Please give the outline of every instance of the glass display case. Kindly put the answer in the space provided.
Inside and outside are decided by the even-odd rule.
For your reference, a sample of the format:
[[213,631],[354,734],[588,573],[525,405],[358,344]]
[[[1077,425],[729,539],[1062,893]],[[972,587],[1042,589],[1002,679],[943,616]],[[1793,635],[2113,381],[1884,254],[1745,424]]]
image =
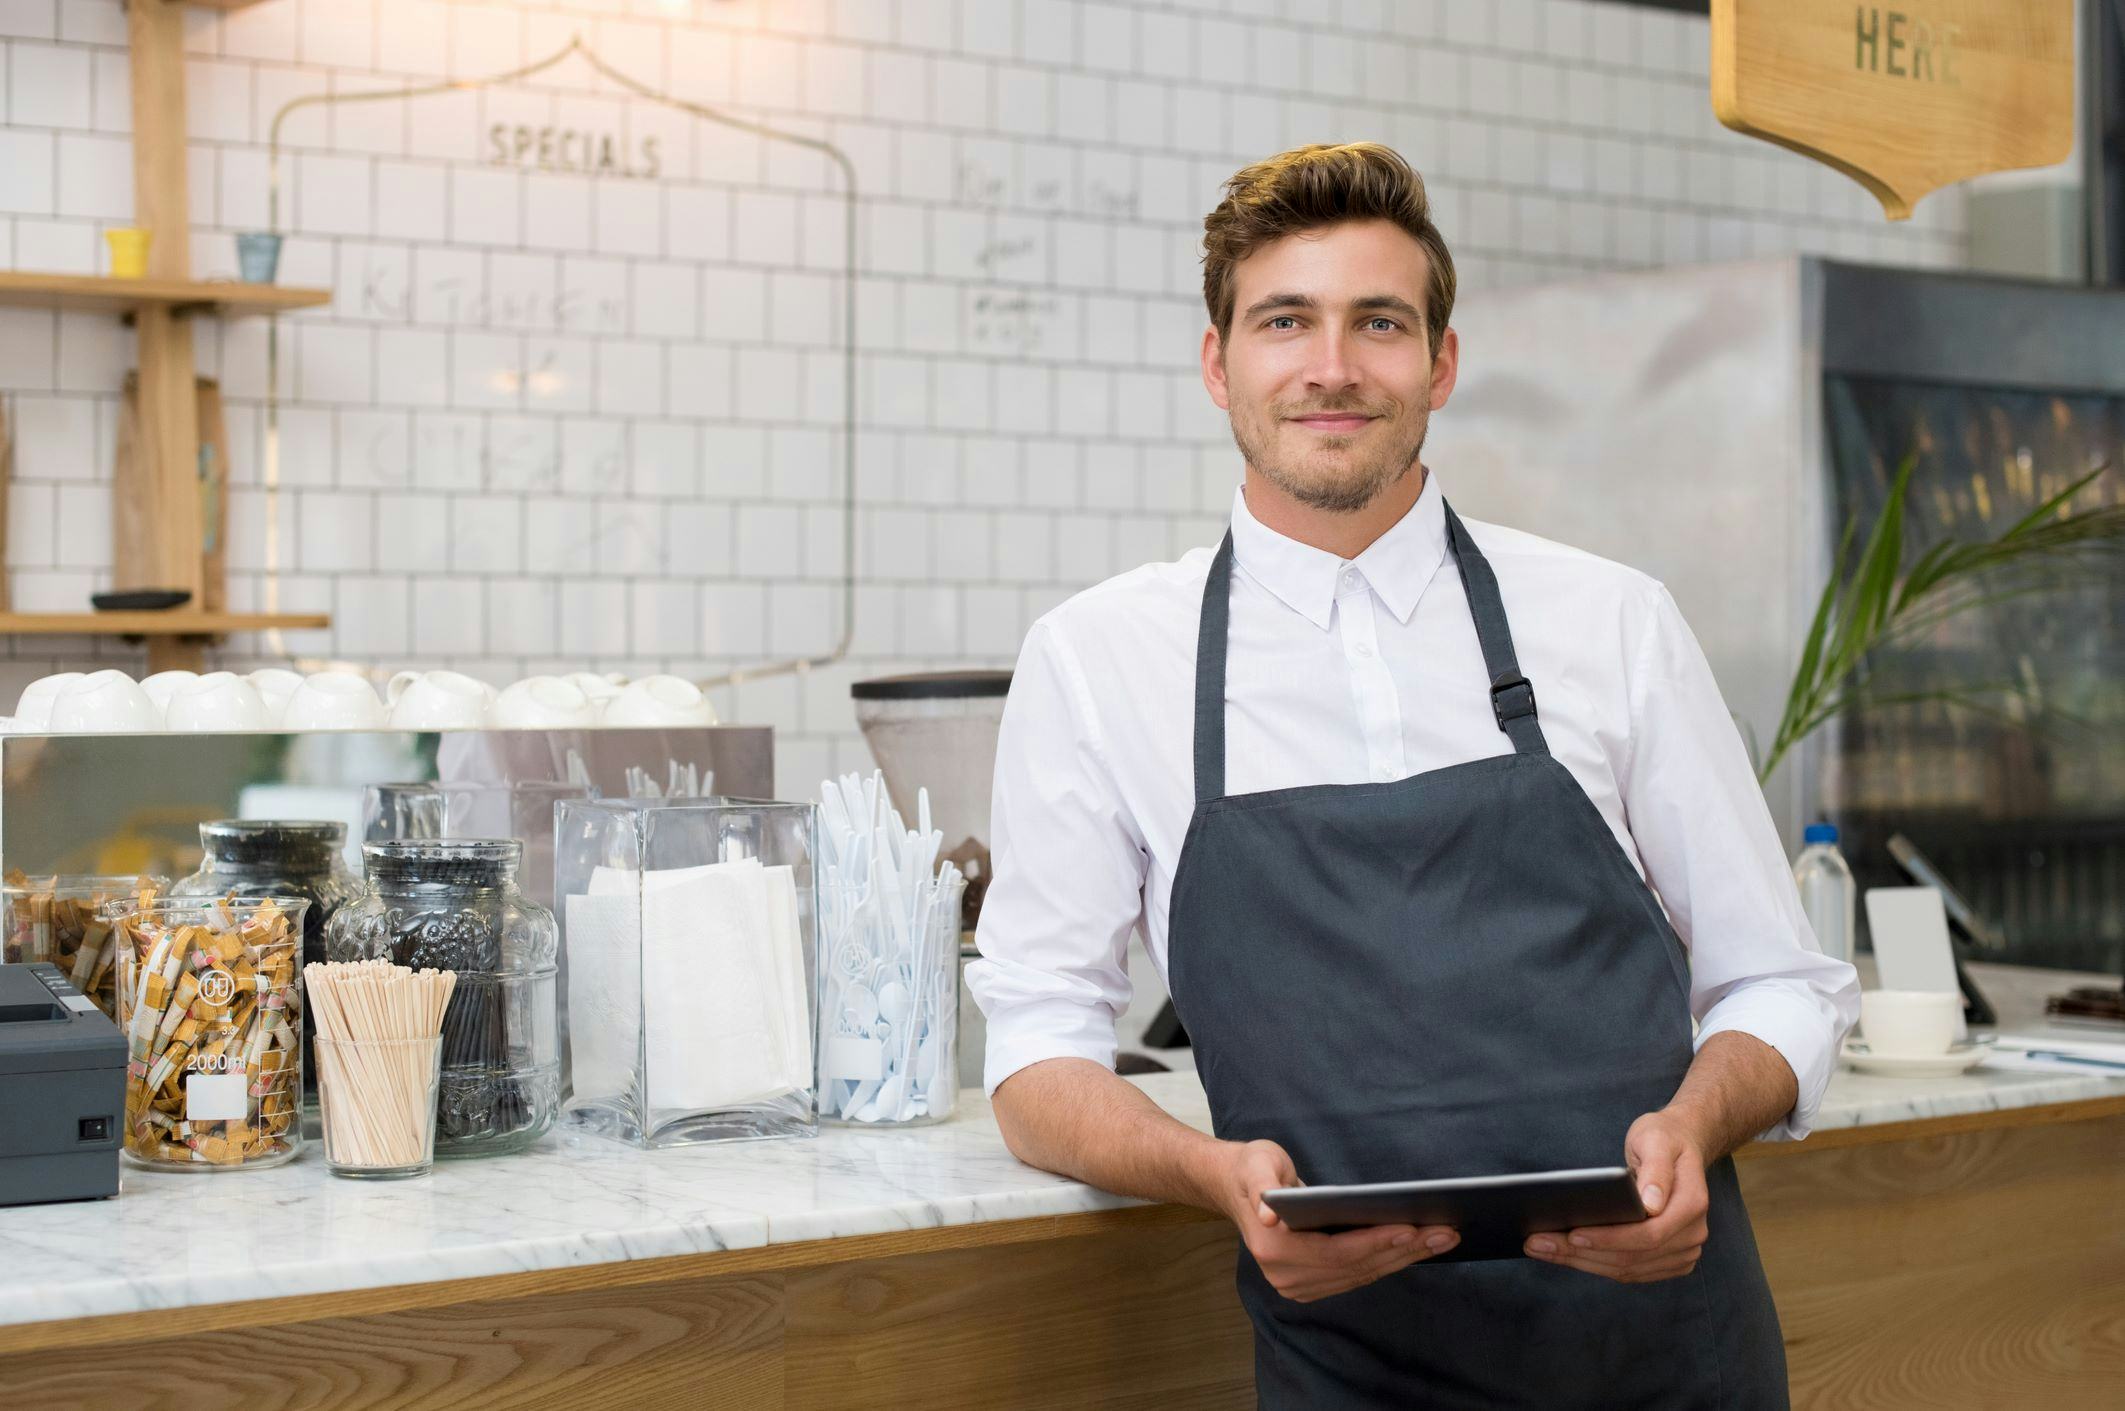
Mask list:
[[[1841,721],[1823,758],[1822,803],[1841,826],[1859,887],[1909,885],[1886,846],[1897,833],[1909,839],[1999,932],[2006,945],[1982,958],[2115,973],[2125,958],[2125,553],[2083,558],[2068,571],[1989,584],[1988,601],[1872,658],[1870,693],[1918,700],[1863,709]],[[2075,508],[2125,503],[2125,395],[1832,373],[1825,381],[1826,419],[1836,518],[1865,539],[1905,458],[1916,461],[1903,524],[1908,562],[1940,542],[1989,540],[2097,466],[2112,466],[2076,497]]]

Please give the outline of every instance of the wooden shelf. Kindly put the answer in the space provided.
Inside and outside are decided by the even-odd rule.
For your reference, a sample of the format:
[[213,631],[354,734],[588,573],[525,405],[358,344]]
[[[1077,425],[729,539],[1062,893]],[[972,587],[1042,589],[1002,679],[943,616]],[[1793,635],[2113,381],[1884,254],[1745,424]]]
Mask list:
[[330,618],[324,614],[260,614],[188,612],[175,610],[32,614],[0,612],[0,635],[112,635],[154,637],[213,637],[232,633],[271,630],[306,630],[330,627]]
[[204,311],[226,318],[268,314],[324,305],[331,301],[332,290],[224,281],[197,281],[0,271],[0,304],[129,315],[147,305],[181,313]]

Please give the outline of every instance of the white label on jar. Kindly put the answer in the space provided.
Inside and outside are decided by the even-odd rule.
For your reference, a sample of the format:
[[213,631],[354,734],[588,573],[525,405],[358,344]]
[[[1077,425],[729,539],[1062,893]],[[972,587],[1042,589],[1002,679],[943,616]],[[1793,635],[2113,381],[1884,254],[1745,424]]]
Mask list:
[[186,1080],[186,1121],[244,1120],[249,1116],[245,1075],[241,1072],[222,1074],[189,1074]]

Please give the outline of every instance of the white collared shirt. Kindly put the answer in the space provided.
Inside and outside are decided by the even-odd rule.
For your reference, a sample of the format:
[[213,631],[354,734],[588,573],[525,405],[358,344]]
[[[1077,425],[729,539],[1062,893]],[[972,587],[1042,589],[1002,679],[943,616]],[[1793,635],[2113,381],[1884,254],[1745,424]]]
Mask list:
[[[1820,953],[1745,750],[1700,648],[1663,585],[1640,572],[1525,533],[1463,519],[1496,572],[1523,673],[1535,684],[1542,733],[1661,900],[1688,950],[1698,1042],[1727,1029],[1753,1034],[1785,1056],[1799,1082],[1797,1107],[1769,1135],[1804,1136],[1858,1011],[1854,968]],[[1168,898],[1192,809],[1193,672],[1200,605],[1213,549],[1201,547],[1174,563],[1148,565],[1087,590],[1041,618],[1026,636],[1005,711],[996,762],[991,841],[995,869],[966,978],[988,1021],[987,1088],[1031,1063],[1069,1055],[1113,1066],[1117,1017],[1129,1004],[1128,939],[1140,927],[1153,965],[1167,976]],[[1493,715],[1486,672],[1463,588],[1447,545],[1441,483],[1434,472],[1412,510],[1352,561],[1299,543],[1262,526],[1236,494],[1227,699],[1228,793],[1397,779],[1512,750]]]

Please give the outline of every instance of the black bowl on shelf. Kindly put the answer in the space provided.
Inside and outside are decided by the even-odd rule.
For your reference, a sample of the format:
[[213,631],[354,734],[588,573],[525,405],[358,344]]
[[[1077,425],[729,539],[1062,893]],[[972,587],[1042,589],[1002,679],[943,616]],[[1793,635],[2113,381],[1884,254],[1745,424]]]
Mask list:
[[176,608],[190,601],[192,596],[190,590],[168,589],[138,589],[91,594],[92,607],[100,611],[155,611]]

